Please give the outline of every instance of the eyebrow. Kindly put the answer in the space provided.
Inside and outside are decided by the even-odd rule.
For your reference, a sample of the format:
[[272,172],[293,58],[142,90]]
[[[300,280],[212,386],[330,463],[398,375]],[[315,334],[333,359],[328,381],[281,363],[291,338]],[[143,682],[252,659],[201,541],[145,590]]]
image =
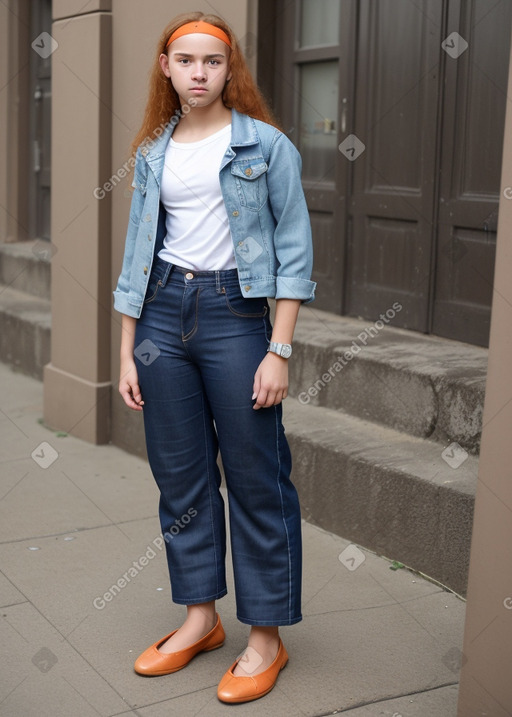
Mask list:
[[[207,59],[218,58],[216,57],[224,58],[225,56],[224,54],[220,53],[213,53],[215,54],[210,54],[203,56]],[[191,58],[194,56],[192,55],[187,53],[181,52],[174,52],[173,55],[176,56],[187,58]]]

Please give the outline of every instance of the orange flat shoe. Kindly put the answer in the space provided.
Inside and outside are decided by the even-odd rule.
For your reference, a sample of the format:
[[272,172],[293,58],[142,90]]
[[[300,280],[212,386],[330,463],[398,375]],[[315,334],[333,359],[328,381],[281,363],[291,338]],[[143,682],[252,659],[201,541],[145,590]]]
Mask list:
[[138,674],[146,676],[159,676],[169,674],[182,669],[199,653],[213,650],[222,646],[225,639],[225,633],[218,614],[217,621],[213,629],[202,638],[183,650],[167,654],[160,652],[157,648],[178,631],[176,630],[158,641],[144,651],[135,661],[134,669]]
[[255,700],[267,694],[274,687],[280,672],[288,662],[288,655],[280,638],[279,648],[276,657],[270,666],[266,670],[259,674],[252,676],[234,676],[233,671],[239,661],[237,659],[225,674],[218,685],[217,695],[220,700],[227,703],[240,703]]

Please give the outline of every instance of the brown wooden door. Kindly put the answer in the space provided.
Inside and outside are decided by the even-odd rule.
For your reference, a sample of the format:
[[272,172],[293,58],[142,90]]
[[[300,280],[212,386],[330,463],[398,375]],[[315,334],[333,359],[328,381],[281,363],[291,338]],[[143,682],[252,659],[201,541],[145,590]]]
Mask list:
[[445,58],[445,83],[440,161],[440,186],[437,225],[437,248],[434,273],[432,330],[435,334],[487,346],[490,322],[502,156],[512,12],[512,2],[495,3],[488,0],[457,0],[449,4],[448,33],[455,29],[467,40],[468,48],[455,60],[449,56]]
[[377,0],[300,0],[277,3],[274,99],[286,130],[304,155],[304,183],[313,226],[318,308],[374,320],[397,301],[404,307],[394,319],[395,325],[479,344],[487,343],[493,276],[495,235],[500,177],[512,3],[492,0]]
[[284,130],[300,150],[303,160],[303,184],[310,213],[314,238],[315,260],[314,279],[322,286],[315,303],[316,307],[343,313],[344,237],[346,225],[346,202],[349,195],[349,174],[339,160],[338,148],[340,133],[348,124],[347,99],[353,91],[353,59],[354,43],[352,31],[356,21],[356,0],[303,0],[295,3],[279,3],[276,44],[277,50],[275,67],[279,68],[275,84],[276,106]]
[[345,313],[374,319],[398,301],[403,308],[396,316],[394,324],[421,331],[428,331],[428,306],[435,196],[436,129],[439,100],[439,57],[442,38],[442,3],[438,0],[424,0],[421,11],[416,3],[399,0],[362,0],[359,5],[357,68],[354,99],[355,109],[353,132],[365,145],[365,150],[352,163],[353,178],[346,243],[347,260]]

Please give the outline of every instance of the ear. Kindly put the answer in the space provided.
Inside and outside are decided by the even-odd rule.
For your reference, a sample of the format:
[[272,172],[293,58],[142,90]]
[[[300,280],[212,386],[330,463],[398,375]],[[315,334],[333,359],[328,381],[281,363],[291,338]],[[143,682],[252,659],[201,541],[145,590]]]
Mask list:
[[169,60],[168,55],[163,53],[159,55],[159,62],[162,70],[165,76],[168,78],[170,77]]

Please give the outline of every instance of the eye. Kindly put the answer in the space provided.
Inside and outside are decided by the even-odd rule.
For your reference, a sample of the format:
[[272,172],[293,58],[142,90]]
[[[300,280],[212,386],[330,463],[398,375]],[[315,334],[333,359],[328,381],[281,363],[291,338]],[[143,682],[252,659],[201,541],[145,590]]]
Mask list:
[[189,63],[189,59],[187,58],[183,58],[179,60],[178,59],[178,64],[185,64]]
[[219,65],[220,63],[220,61],[216,59],[213,59],[209,60],[209,63],[213,65]]

